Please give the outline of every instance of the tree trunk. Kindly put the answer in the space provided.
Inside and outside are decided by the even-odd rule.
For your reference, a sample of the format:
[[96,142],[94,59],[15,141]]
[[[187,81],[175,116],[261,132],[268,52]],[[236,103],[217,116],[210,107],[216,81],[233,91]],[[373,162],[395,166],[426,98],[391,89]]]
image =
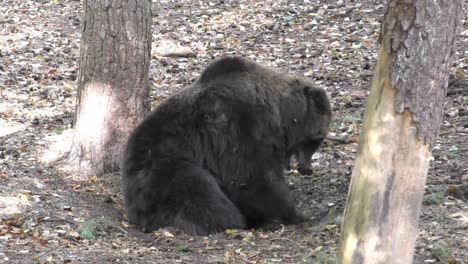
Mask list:
[[85,11],[80,50],[80,71],[75,126],[75,132],[69,158],[72,168],[82,176],[97,175],[118,170],[123,149],[130,130],[146,116],[149,110],[149,91],[148,74],[150,59],[151,37],[151,0],[98,1],[92,0],[84,0]]
[[446,93],[449,71],[453,57],[456,28],[461,16],[463,0],[390,0],[384,19],[381,35],[381,45],[378,62],[365,114],[363,129],[353,173],[342,227],[338,263],[412,263],[414,245],[417,237],[419,216],[429,164],[431,145],[435,142],[442,119],[444,98]]

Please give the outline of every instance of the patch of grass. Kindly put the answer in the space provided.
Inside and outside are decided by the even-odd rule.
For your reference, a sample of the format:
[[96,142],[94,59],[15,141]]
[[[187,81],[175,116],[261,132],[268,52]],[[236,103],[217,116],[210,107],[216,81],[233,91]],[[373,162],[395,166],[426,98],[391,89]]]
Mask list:
[[460,153],[458,149],[456,147],[452,147],[454,148],[449,149],[447,153],[447,158],[451,160],[457,159],[458,158]]
[[427,195],[423,198],[423,204],[426,205],[439,205],[445,202],[446,201],[446,197],[441,193],[437,193],[433,194]]
[[362,118],[359,116],[355,117],[357,116],[348,115],[343,117],[343,122],[350,123],[355,125],[363,123],[362,122]]
[[443,263],[450,263],[448,264],[456,263],[456,261],[452,256],[452,252],[451,250],[445,242],[441,241],[439,241],[434,247],[431,252],[433,257],[436,258]]
[[81,238],[86,239],[94,239],[96,236],[96,231],[97,221],[95,220],[90,220],[82,222],[79,226],[77,230],[80,235]]
[[190,250],[188,246],[186,245],[180,244],[182,245],[177,245],[176,247],[176,251],[179,252],[189,252]]

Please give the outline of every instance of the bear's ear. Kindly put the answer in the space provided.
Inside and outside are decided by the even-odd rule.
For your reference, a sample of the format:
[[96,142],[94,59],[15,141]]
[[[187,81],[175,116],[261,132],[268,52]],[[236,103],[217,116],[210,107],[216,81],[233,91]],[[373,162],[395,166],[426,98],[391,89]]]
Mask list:
[[303,89],[304,96],[306,97],[309,102],[313,102],[318,110],[324,112],[331,113],[331,107],[329,99],[324,89],[312,86],[305,86]]
[[208,82],[229,74],[237,72],[248,72],[253,66],[252,62],[248,59],[243,57],[237,56],[225,56],[209,64],[207,68],[203,71],[200,77],[200,81],[203,82],[208,83]]

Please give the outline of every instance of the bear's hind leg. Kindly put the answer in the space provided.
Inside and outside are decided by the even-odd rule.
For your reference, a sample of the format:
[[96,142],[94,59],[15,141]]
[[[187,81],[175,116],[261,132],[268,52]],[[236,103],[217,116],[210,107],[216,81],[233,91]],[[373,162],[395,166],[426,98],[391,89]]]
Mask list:
[[184,166],[179,167],[173,180],[172,181],[173,185],[167,188],[174,190],[173,195],[178,197],[173,197],[180,206],[171,210],[178,210],[173,220],[172,226],[180,229],[189,234],[196,235],[205,235],[223,231],[230,228],[237,229],[242,229],[246,226],[244,217],[233,203],[223,192],[218,185],[214,177],[205,170],[198,166],[187,162]]

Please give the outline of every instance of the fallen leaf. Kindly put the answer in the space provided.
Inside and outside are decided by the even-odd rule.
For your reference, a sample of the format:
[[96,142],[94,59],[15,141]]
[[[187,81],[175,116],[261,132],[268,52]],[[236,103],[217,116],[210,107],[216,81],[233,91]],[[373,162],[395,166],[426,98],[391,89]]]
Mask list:
[[67,238],[68,237],[76,239],[80,238],[80,234],[77,231],[73,230],[69,230],[67,234]]
[[237,234],[237,230],[233,229],[226,229],[225,232],[227,235],[234,235],[236,232]]
[[175,236],[173,234],[167,231],[164,231],[163,234],[164,236],[169,238],[173,238]]
[[362,41],[362,45],[367,48],[370,48],[368,47],[372,46],[373,42],[371,40],[365,39],[367,40]]

